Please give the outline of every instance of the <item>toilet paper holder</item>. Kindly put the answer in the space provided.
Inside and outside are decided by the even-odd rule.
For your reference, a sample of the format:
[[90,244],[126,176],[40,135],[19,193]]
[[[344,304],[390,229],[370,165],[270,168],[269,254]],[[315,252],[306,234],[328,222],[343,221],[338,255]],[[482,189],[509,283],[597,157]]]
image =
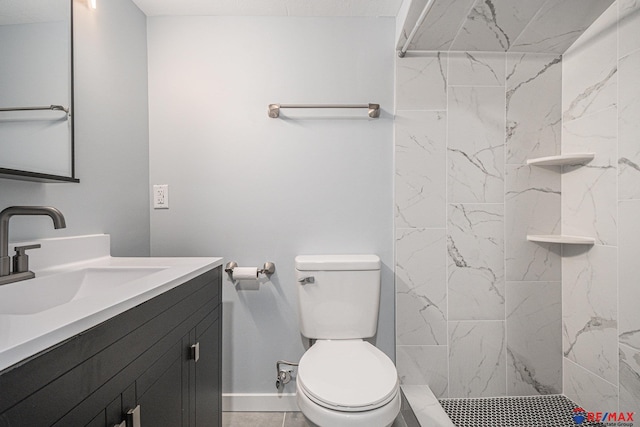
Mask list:
[[[268,276],[275,272],[275,264],[272,262],[265,262],[262,267],[257,269],[257,274],[264,274]],[[229,261],[225,266],[225,272],[229,274],[229,275],[233,280],[233,273],[234,269],[238,266],[237,262],[233,261]]]

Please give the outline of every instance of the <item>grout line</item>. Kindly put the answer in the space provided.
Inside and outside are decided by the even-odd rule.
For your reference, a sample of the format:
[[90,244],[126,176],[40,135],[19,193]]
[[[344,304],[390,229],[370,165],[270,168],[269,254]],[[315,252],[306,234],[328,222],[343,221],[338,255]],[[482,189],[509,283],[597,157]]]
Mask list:
[[507,233],[507,208],[506,204],[507,194],[507,163],[508,157],[507,134],[506,129],[508,125],[508,113],[506,100],[508,88],[508,66],[509,58],[506,52],[504,58],[504,103],[503,142],[504,140],[503,149],[503,218],[503,240],[502,244],[503,266],[504,302],[503,308],[504,310],[504,336],[505,370],[505,395],[509,396],[509,380],[508,333],[507,310],[508,303],[507,268],[507,255],[506,251]]
[[563,360],[574,365],[586,373],[593,376],[595,378],[604,382],[612,387],[617,389],[619,386],[614,384],[600,376],[600,375],[593,372],[587,368],[563,355]]
[[465,88],[505,88],[505,85],[490,85],[470,84],[452,84],[447,87]]
[[[620,240],[620,172],[620,168],[617,161],[616,162],[616,202],[615,204],[616,214],[616,275],[615,279],[616,299],[616,340],[618,341],[617,354],[617,403],[618,409],[620,412],[620,392],[621,388],[620,367],[620,353],[621,349],[620,336]],[[620,0],[616,5],[616,70],[616,129],[616,161],[620,159],[620,97],[620,80],[619,76],[620,68],[620,33],[619,29],[620,25]]]
[[[446,165],[444,180],[445,184],[444,188],[445,212],[445,239],[448,239],[449,225],[449,177],[449,132],[450,116],[449,95],[450,89],[449,85],[451,69],[451,55],[447,53],[447,69],[445,101],[446,114],[444,150],[445,158],[445,167]],[[449,324],[450,318],[449,295],[449,265],[447,253],[447,248],[445,247],[444,259],[445,271],[445,295],[446,317],[445,321],[446,345],[446,361],[447,383],[446,397],[449,397],[451,393],[451,369],[450,356],[451,352],[450,347],[450,331]]]
[[453,205],[503,205],[506,203],[502,202],[484,202],[474,201],[472,202],[452,202],[448,203],[448,206]]
[[619,342],[619,347],[626,348],[635,353],[639,353],[640,351],[640,349],[634,347],[628,344],[623,342]]
[[397,224],[397,216],[396,212],[397,206],[397,191],[396,187],[398,166],[397,161],[397,141],[398,125],[397,120],[399,115],[398,104],[398,63],[400,58],[394,54],[394,111],[394,118],[392,126],[392,180],[391,184],[392,192],[392,213],[391,211],[393,225],[392,234],[392,272],[393,278],[392,282],[393,294],[393,308],[394,312],[393,321],[393,360],[397,374],[398,356],[398,319],[397,284],[397,237],[398,233]]
[[[565,323],[564,316],[564,267],[564,245],[560,245],[559,251],[560,253],[560,311],[561,317],[560,321],[561,333],[561,338],[560,342],[561,346],[560,381],[561,392],[566,395],[565,384],[565,379],[566,375],[564,361],[565,335],[563,332]],[[564,116],[564,80],[565,58],[563,52],[560,62],[560,102],[559,149],[559,154],[563,153]],[[563,187],[564,166],[560,166],[559,184],[560,190],[559,211],[559,220],[560,232],[562,235],[563,223],[563,199],[562,195]]]

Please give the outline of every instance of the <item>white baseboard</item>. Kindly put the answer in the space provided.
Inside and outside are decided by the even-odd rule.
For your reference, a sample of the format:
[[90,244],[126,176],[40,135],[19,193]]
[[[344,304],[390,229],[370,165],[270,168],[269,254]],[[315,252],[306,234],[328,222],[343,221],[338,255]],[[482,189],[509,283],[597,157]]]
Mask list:
[[299,411],[295,393],[275,393],[255,394],[233,393],[223,393],[222,398],[222,409],[226,412],[295,412]]

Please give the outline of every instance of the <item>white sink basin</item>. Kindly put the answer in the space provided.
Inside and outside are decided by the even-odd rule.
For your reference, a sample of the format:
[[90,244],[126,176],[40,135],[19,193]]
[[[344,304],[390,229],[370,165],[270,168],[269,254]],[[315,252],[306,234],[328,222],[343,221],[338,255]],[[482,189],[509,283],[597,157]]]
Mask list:
[[120,288],[133,281],[166,269],[168,267],[95,267],[93,268],[86,268],[50,276],[40,277],[7,285],[3,290],[3,296],[0,300],[0,315],[21,315],[38,313],[82,298],[99,295],[108,292],[122,292]]
[[31,356],[168,291],[212,269],[222,265],[222,257],[110,257],[110,240],[108,235],[88,235],[23,242],[19,245],[40,243],[42,247],[30,257],[31,270],[37,274],[35,278],[0,286],[0,371]]

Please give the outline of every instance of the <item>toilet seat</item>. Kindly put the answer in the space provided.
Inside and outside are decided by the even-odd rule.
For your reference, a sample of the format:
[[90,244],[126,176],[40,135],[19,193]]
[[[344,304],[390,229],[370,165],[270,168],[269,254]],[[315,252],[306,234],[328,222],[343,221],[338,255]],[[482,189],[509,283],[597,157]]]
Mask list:
[[378,408],[388,403],[397,396],[399,385],[396,368],[391,360],[381,351],[366,341],[360,340],[319,340],[304,354],[299,363],[297,381],[299,388],[311,400],[317,404],[329,409],[348,412],[366,411]]

